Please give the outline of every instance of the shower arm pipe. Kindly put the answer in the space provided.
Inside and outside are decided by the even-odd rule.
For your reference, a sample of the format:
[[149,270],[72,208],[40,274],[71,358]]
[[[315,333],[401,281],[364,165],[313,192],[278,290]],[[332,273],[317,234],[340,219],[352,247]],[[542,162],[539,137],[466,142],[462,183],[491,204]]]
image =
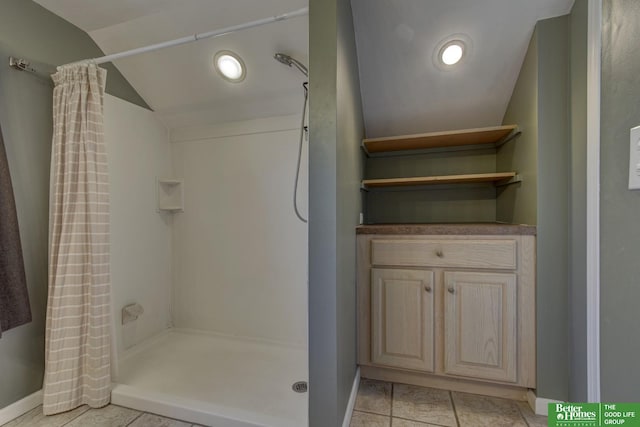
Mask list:
[[243,30],[261,26],[302,16],[308,15],[309,11],[308,6],[294,11],[274,16],[253,21],[203,33],[199,33],[189,36],[150,45],[121,52],[87,60],[78,61],[60,66],[59,68],[67,66],[89,62],[100,64],[136,55],[196,41],[220,36],[229,34]]

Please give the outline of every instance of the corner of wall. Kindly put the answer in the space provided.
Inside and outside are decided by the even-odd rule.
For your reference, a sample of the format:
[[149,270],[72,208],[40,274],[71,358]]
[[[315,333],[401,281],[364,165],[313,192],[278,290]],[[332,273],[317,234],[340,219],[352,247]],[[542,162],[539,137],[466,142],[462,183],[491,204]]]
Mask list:
[[516,170],[522,177],[523,181],[518,184],[503,187],[498,190],[496,202],[496,221],[535,225],[537,223],[538,151],[538,32],[536,28],[533,33],[514,89],[503,119],[503,124],[507,125],[516,124],[522,133],[519,137],[502,146],[496,154],[497,171]]
[[537,224],[537,290],[536,294],[537,318],[537,369],[538,373],[537,392],[546,397],[562,400],[568,400],[569,380],[569,303],[568,299],[569,267],[569,218],[570,196],[569,186],[570,178],[569,170],[570,162],[569,42],[568,19],[567,15],[539,21],[537,25],[538,37],[538,153]]

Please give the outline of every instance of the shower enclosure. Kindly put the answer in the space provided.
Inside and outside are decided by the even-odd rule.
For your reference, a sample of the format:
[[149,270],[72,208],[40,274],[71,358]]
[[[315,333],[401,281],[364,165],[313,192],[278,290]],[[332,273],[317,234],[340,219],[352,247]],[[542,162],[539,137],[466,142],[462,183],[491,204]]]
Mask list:
[[[105,106],[105,137],[110,159],[112,206],[112,272],[115,357],[113,403],[206,425],[245,426],[303,426],[307,424],[307,393],[294,391],[295,382],[307,381],[307,226],[296,217],[290,204],[299,138],[299,115],[213,125],[206,128],[173,130],[168,142],[165,131],[152,113],[107,95]],[[184,205],[159,210],[156,192],[168,185],[170,191],[184,191]],[[301,212],[306,216],[306,144],[303,145],[298,202]],[[123,325],[122,308],[137,303],[145,312]]]
[[292,114],[230,122],[217,122],[167,129],[154,113],[108,95],[105,100],[105,137],[109,158],[111,194],[112,298],[114,326],[112,403],[204,425],[298,427],[308,425],[307,266],[307,224],[299,219],[307,217],[307,152],[302,104],[306,97],[302,62],[289,57],[291,70],[272,60],[272,64],[289,80],[296,103]]

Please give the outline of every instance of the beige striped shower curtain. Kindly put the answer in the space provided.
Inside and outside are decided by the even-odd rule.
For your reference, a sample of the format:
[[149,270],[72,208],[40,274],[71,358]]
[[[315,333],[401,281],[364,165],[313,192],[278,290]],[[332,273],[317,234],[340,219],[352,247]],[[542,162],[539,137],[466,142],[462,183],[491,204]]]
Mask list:
[[54,116],[50,205],[49,287],[45,343],[44,413],[48,415],[66,411],[84,404],[94,407],[104,406],[110,402],[110,346],[111,342],[110,299],[109,194],[106,154],[103,131],[103,101],[106,71],[92,63],[59,68],[58,72],[52,76],[55,84],[53,99]]

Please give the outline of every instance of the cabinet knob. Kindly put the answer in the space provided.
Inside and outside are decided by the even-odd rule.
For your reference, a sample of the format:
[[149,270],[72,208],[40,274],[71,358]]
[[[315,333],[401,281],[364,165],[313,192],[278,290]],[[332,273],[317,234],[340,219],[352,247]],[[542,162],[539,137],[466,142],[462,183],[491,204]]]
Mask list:
[[424,288],[426,292],[431,292],[432,288],[430,287],[432,286],[426,285]]
[[455,292],[453,287],[451,286],[452,287],[448,287],[448,291],[450,294],[454,294],[454,292]]
[[437,257],[442,258],[444,255],[442,250],[436,250],[436,253]]

